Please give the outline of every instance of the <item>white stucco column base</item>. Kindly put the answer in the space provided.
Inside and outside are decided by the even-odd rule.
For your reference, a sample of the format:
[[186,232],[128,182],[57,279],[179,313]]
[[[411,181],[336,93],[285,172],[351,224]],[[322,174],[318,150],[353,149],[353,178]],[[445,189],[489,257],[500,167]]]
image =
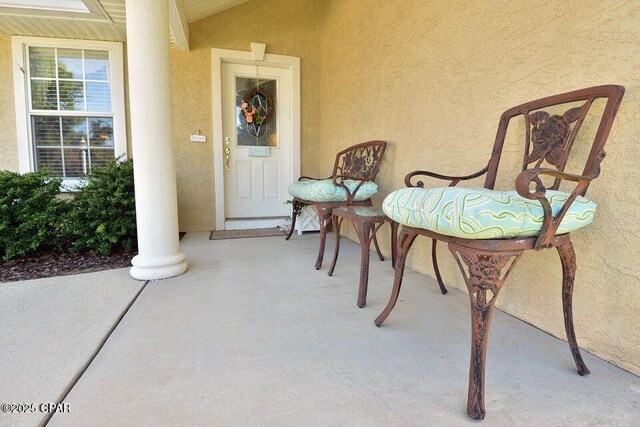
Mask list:
[[133,266],[130,270],[130,273],[133,278],[139,280],[156,280],[173,277],[184,273],[188,267],[184,256],[181,252],[180,254],[168,257],[150,258],[144,258],[136,255],[131,261]]
[[131,277],[140,280],[156,280],[172,277],[187,271],[187,264],[179,244],[176,174],[173,140],[169,43],[169,9],[167,0],[126,0],[128,69],[130,102],[131,132],[133,155],[138,243],[138,255],[132,259]]

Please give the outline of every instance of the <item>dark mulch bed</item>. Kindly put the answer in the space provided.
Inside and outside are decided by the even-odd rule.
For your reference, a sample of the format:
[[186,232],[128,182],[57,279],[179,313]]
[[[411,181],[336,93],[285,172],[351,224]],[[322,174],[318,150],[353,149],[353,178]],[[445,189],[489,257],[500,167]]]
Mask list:
[[[2,263],[0,260],[0,283],[76,274],[86,273],[119,268],[123,268],[131,266],[130,260],[138,253],[121,251],[106,255],[95,255],[88,253],[53,253],[37,254],[14,259]],[[186,236],[186,232],[179,232],[179,240]]]
[[118,252],[110,255],[76,254],[67,253],[59,254],[40,254],[14,259],[0,264],[0,282],[7,282],[84,273],[111,269],[128,267],[135,253],[129,252]]

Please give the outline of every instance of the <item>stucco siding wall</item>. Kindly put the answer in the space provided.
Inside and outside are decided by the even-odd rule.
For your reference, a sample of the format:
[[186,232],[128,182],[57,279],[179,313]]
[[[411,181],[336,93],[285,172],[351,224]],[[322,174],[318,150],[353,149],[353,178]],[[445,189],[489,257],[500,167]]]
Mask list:
[[[336,152],[349,145],[371,139],[386,139],[390,144],[379,178],[380,192],[374,201],[379,205],[386,194],[403,186],[404,174],[417,168],[451,174],[470,173],[483,167],[490,154],[500,113],[511,106],[543,96],[597,84],[614,83],[625,85],[627,92],[609,139],[601,177],[590,188],[588,196],[599,204],[594,224],[572,236],[579,261],[574,302],[576,330],[581,346],[633,372],[640,373],[640,206],[640,168],[640,3],[608,0],[586,4],[572,2],[558,3],[547,0],[479,2],[470,1],[299,0],[267,0],[249,2],[190,24],[191,51],[171,50],[173,102],[173,134],[177,168],[180,227],[182,231],[211,230],[215,225],[211,87],[211,47],[249,51],[250,41],[267,43],[267,52],[301,57],[301,163],[303,175],[328,175]],[[498,298],[498,307],[564,340],[560,295],[561,271],[556,252],[547,250],[524,255]],[[18,170],[10,37],[0,35],[0,169]],[[523,128],[519,123],[510,133],[503,157],[497,188],[511,189],[521,161]],[[413,268],[433,277],[427,239],[418,239],[408,263]],[[464,283],[445,245],[439,247],[443,273],[447,284],[465,290]],[[189,135],[199,128],[209,139],[206,144],[189,143]],[[388,230],[383,227],[384,249],[388,252]],[[575,146],[578,152],[588,141],[579,139]],[[595,123],[585,123],[586,130],[593,130]],[[572,366],[567,348],[567,366]]]
[[[182,52],[175,49],[171,50],[174,124],[174,141],[178,181],[178,196],[180,228],[184,231],[211,230],[215,228],[215,214],[212,128],[213,124],[211,90],[211,48],[220,48],[249,51],[251,42],[267,43],[266,53],[301,57],[301,165],[303,174],[312,174],[316,172],[315,148],[320,142],[319,129],[320,103],[319,99],[320,15],[320,2],[316,0],[295,1],[279,0],[249,2],[190,24],[190,52]],[[189,135],[198,129],[208,137],[207,144],[189,143]]]
[[11,36],[0,36],[0,170],[18,171],[18,153],[15,120],[15,105],[14,98]]
[[[387,193],[402,186],[405,173],[419,168],[449,174],[467,174],[481,169],[489,158],[501,112],[514,105],[548,95],[599,84],[614,83],[625,85],[627,92],[608,143],[601,177],[591,186],[588,195],[599,204],[594,224],[573,234],[578,261],[574,306],[576,329],[580,345],[632,372],[640,373],[640,204],[640,168],[640,99],[640,2],[608,1],[582,3],[535,0],[527,2],[427,1],[393,2],[378,0],[330,0],[323,2],[321,24],[321,143],[314,148],[327,169],[335,152],[349,144],[370,139],[386,139],[390,144],[381,172],[379,204]],[[564,340],[561,301],[561,269],[556,251],[528,252],[519,263],[497,300],[498,307]],[[518,122],[505,148],[497,189],[512,189],[522,158],[524,126]],[[430,259],[430,242],[423,238],[415,244],[408,265],[433,277]],[[439,247],[446,283],[467,290],[445,244]],[[578,141],[573,149],[585,156],[587,140]],[[571,356],[567,348],[567,366],[571,366]],[[587,130],[593,130],[594,123],[586,123]],[[482,186],[482,180],[467,185]]]

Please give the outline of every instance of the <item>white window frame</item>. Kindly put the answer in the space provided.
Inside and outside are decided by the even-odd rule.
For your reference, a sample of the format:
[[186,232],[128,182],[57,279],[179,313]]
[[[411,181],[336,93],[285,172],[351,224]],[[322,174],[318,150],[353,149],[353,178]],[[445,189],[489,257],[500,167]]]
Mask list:
[[[49,47],[104,50],[109,52],[109,76],[113,122],[114,153],[116,158],[127,153],[124,78],[123,48],[122,43],[113,42],[16,36],[12,36],[12,51],[14,67],[14,87],[17,137],[18,147],[19,173],[35,172],[35,152],[33,144],[28,106],[30,102],[28,87],[28,76],[27,59],[28,47]],[[66,188],[73,190],[81,180],[77,178],[65,178],[63,183]]]

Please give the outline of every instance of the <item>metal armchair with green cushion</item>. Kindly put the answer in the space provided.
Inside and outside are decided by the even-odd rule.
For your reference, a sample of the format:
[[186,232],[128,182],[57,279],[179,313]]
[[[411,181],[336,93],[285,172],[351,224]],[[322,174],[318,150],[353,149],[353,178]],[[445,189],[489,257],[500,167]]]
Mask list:
[[[436,241],[446,242],[462,273],[469,292],[471,305],[472,337],[467,413],[474,419],[484,419],[484,373],[487,339],[495,301],[509,274],[525,250],[557,249],[563,269],[562,297],[565,328],[570,349],[580,376],[589,373],[577,345],[572,316],[572,296],[576,265],[575,254],[569,233],[589,224],[594,219],[596,204],[585,197],[589,185],[600,173],[600,165],[605,155],[604,147],[624,93],[623,86],[606,85],[588,88],[532,101],[507,110],[501,117],[492,155],[486,167],[474,174],[463,176],[447,176],[425,171],[412,172],[405,177],[406,188],[392,192],[383,203],[384,213],[402,226],[399,238],[392,295],[386,307],[374,323],[379,326],[385,321],[398,300],[407,254],[418,235],[429,237],[433,240],[432,257],[437,278],[442,291],[446,292],[437,266]],[[508,125],[512,119],[519,116],[524,117],[525,133],[525,148],[521,172],[515,180],[515,191],[494,190],[498,168]],[[601,99],[606,100],[583,172],[579,175],[564,172],[577,135],[594,102]],[[424,188],[423,181],[411,182],[417,175],[448,181],[449,187]],[[457,183],[486,175],[483,188],[456,188]],[[550,114],[543,110],[569,103],[573,107],[561,114]],[[572,189],[560,192],[561,181],[568,181]]]
[[[292,198],[292,219],[291,228],[285,240],[289,240],[294,230],[297,216],[301,205],[313,205],[317,209],[320,226],[320,246],[315,268],[321,269],[326,241],[327,228],[331,220],[333,209],[342,206],[372,206],[371,198],[377,191],[377,185],[374,181],[379,171],[387,143],[383,141],[368,141],[348,148],[339,152],[336,156],[332,175],[328,178],[320,179],[305,177],[300,177],[298,181],[293,183],[288,187],[288,191]],[[380,255],[379,244],[374,240],[376,249]]]

